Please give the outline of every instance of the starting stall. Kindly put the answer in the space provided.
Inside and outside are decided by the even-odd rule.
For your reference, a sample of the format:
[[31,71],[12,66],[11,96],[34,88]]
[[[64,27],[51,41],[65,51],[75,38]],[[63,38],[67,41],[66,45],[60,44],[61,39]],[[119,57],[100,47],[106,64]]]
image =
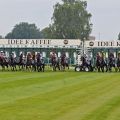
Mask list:
[[[54,51],[57,55],[59,58],[63,52],[64,52],[69,59],[69,64],[79,66],[81,63],[82,65],[81,57],[84,56],[87,58],[91,59],[91,64],[94,66],[97,53],[103,51],[107,59],[111,52],[113,53],[116,58],[120,49],[120,41],[116,40],[111,41],[103,40],[88,40],[84,41],[84,42],[79,39],[0,39],[0,51],[3,51],[8,58],[12,52],[15,56],[19,56],[21,52],[22,53],[25,55],[29,52],[40,52],[44,58],[46,64],[49,64],[50,60],[50,53]],[[85,69],[87,69],[86,67]]]
[[14,53],[15,56],[19,56],[21,52],[22,53],[25,55],[30,52],[34,52],[33,51],[37,53],[38,52],[40,52],[44,58],[46,64],[49,64],[50,60],[50,53],[54,51],[57,55],[59,58],[63,52],[64,52],[69,59],[69,64],[73,65],[76,64],[76,59],[77,55],[76,50],[78,47],[81,41],[78,39],[0,39],[0,51],[2,51],[7,55],[5,56],[10,56],[11,53]]

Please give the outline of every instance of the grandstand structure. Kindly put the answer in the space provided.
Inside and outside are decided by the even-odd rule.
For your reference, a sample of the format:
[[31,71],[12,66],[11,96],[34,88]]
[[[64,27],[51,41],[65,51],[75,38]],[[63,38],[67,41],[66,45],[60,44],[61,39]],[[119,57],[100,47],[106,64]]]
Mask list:
[[[6,56],[9,56],[12,52],[17,56],[19,56],[21,52],[25,54],[26,54],[29,52],[35,51],[36,52],[41,52],[43,56],[44,57],[46,62],[49,62],[49,57],[51,52],[56,52],[57,56],[60,57],[63,51],[64,52],[65,52],[67,57],[70,58],[69,61],[70,64],[76,64],[76,62],[79,62],[80,56],[83,55],[87,55],[87,56],[92,58],[93,60],[95,57],[97,52],[102,51],[103,51],[106,53],[106,57],[108,57],[108,55],[110,52],[114,52],[114,55],[117,56],[117,55],[120,50],[120,41],[115,40],[111,41],[107,40],[88,40],[84,42],[80,40],[81,39],[0,39],[0,51],[1,51],[5,52]],[[84,46],[83,44],[84,43]]]

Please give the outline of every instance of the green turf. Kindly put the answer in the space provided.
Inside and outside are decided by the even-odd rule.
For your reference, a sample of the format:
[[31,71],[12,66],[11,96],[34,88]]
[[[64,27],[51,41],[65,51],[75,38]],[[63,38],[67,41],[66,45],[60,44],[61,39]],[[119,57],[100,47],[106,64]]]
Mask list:
[[26,72],[0,72],[0,120],[120,120],[120,73],[86,73],[66,72],[54,72],[36,73],[30,72],[32,73]]

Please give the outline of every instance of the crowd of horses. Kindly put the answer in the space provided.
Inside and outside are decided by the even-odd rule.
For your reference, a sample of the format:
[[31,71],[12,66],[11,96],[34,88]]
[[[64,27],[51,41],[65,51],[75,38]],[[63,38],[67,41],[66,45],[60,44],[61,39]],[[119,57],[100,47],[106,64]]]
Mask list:
[[[25,55],[22,53],[18,56],[15,57],[14,53],[13,53],[8,57],[6,57],[4,53],[0,53],[0,64],[2,71],[8,70],[9,72],[9,70],[14,71],[19,71],[17,70],[24,71],[36,71],[41,72],[39,71],[44,72],[45,70],[45,63],[44,58],[43,58],[41,53],[38,52],[37,54],[34,52],[30,52]],[[64,71],[66,67],[69,69],[68,59],[64,53],[58,58],[56,54],[53,51],[51,55],[50,53],[50,64],[51,62],[50,67],[51,67],[53,71],[60,70]]]
[[117,72],[119,71],[120,73],[120,51],[117,56],[116,58],[112,52],[110,53],[109,54],[107,58],[104,52],[98,52],[95,57],[93,61],[94,61],[94,63],[93,65],[91,59],[86,60],[88,59],[85,57],[81,57],[82,63],[81,65],[77,65],[75,69],[75,71],[91,71],[106,72],[110,72],[114,71]]
[[[46,65],[44,59],[41,54],[41,53],[38,52],[36,55],[35,52],[29,52],[29,53],[25,55],[22,53],[18,56],[14,57],[14,56],[13,52],[9,57],[6,57],[4,53],[0,53],[0,62],[1,70],[3,71],[7,70],[16,71],[20,70],[21,71],[34,71],[43,72],[45,71],[45,67]],[[86,57],[87,56],[82,56],[81,59],[81,63],[80,65],[76,65],[75,70],[76,71],[91,71],[106,72],[119,71],[120,73],[120,54],[119,52],[116,58],[113,53],[110,53],[108,57],[107,58],[103,52],[98,52],[95,57],[94,62],[91,62],[94,60]],[[62,53],[60,57],[57,57],[57,54],[54,52],[53,51],[51,55],[50,53],[50,66],[53,71],[59,70],[64,71],[67,69],[65,68],[69,69],[69,58],[65,56],[67,55],[64,53]]]

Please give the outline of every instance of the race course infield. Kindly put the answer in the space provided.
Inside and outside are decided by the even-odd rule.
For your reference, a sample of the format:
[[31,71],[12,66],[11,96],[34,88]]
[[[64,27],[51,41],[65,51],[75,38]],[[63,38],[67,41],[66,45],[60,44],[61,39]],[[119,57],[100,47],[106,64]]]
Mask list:
[[91,73],[78,72],[74,72],[68,71],[70,72],[46,72],[42,73],[32,72],[0,72],[0,120],[120,120],[120,73],[99,73],[95,72]]

